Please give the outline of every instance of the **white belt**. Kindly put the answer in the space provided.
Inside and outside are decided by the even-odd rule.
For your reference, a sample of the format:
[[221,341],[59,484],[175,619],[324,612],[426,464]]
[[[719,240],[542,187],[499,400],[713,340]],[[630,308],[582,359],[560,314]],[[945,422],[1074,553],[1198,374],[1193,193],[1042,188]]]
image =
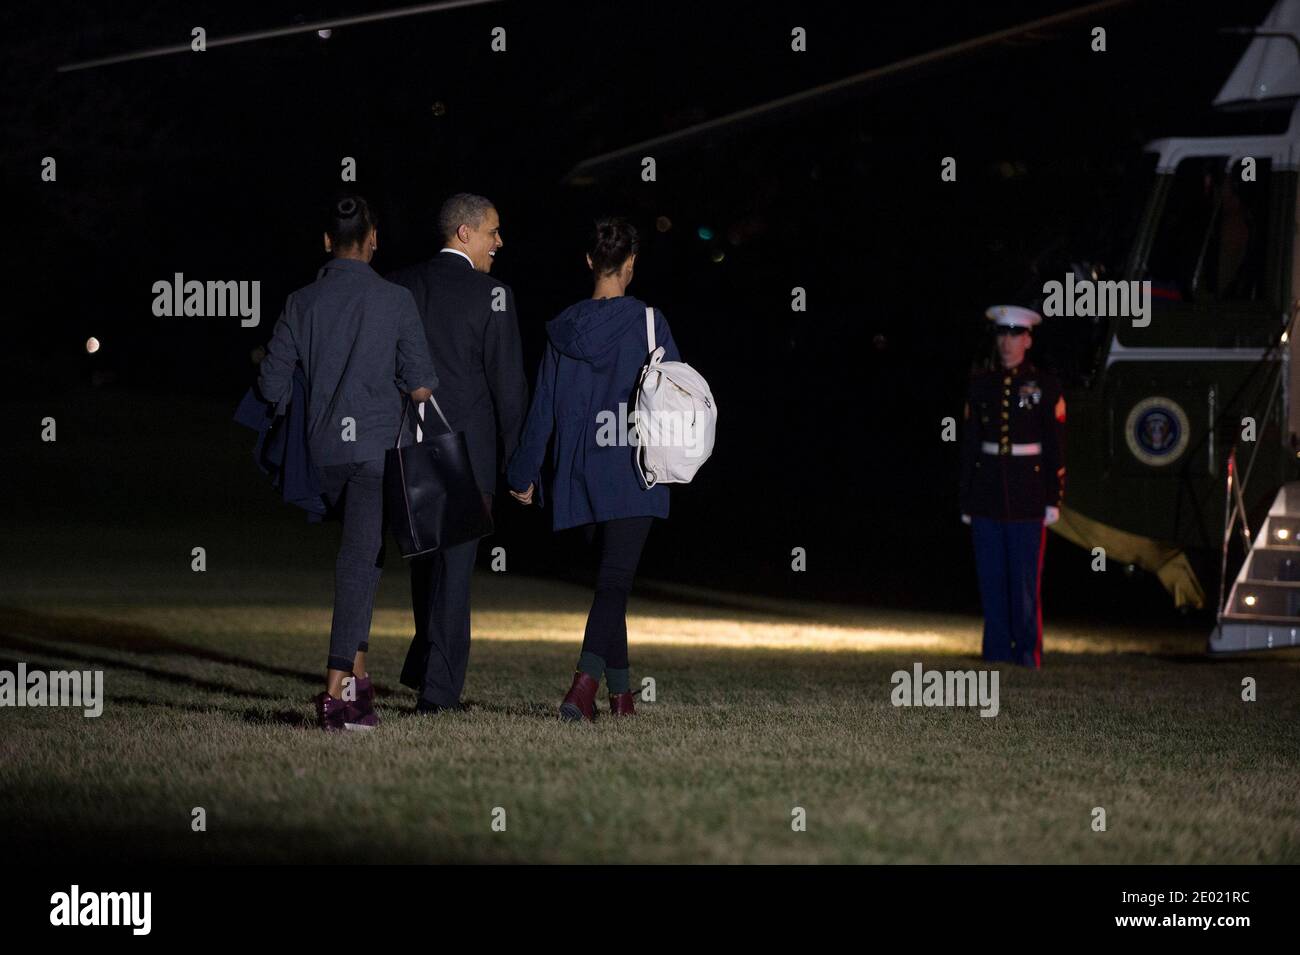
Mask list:
[[[1027,443],[1023,444],[1010,444],[1010,452],[1011,456],[1033,456],[1041,454],[1042,448],[1040,443]],[[994,442],[982,442],[981,449],[984,453],[995,455],[1000,453],[999,443]]]

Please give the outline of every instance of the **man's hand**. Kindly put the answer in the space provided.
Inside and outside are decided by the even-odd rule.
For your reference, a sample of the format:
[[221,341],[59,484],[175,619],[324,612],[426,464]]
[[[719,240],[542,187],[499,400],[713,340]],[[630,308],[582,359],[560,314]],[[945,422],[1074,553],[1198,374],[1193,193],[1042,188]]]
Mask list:
[[426,387],[422,387],[415,390],[410,393],[410,398],[417,403],[422,403],[428,400],[432,395],[432,390]]
[[532,503],[534,491],[534,484],[530,483],[527,489],[523,492],[518,492],[512,489],[509,490],[510,495],[522,504],[527,505]]
[[1045,510],[1044,525],[1051,525],[1055,523],[1059,520],[1060,514],[1059,508],[1052,506],[1047,506]]

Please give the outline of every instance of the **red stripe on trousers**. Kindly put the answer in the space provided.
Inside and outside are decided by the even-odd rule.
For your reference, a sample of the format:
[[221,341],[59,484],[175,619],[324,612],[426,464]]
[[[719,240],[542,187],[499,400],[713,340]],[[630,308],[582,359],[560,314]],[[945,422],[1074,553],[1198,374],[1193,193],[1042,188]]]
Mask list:
[[1035,668],[1041,668],[1042,654],[1042,613],[1041,580],[1045,546],[1046,524],[1044,523],[1041,529],[1040,545],[1036,583],[1036,637],[1034,651]]

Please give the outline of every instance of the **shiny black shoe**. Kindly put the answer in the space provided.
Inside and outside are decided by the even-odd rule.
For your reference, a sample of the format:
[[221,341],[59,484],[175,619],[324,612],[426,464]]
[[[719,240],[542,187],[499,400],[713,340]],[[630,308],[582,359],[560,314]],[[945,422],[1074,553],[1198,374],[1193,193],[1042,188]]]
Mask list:
[[436,715],[445,712],[458,712],[463,710],[462,705],[449,706],[437,704],[423,700],[418,700],[415,712],[419,715]]

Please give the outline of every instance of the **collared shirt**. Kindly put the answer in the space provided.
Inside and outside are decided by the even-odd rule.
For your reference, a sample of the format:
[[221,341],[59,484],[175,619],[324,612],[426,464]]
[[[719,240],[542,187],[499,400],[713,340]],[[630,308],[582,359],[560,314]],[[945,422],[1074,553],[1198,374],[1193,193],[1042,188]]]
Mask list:
[[277,413],[284,413],[291,396],[294,365],[301,363],[307,379],[307,434],[313,461],[318,466],[382,459],[386,450],[395,444],[403,410],[402,393],[438,384],[417,307],[409,290],[381,278],[368,264],[356,259],[334,258],[321,269],[315,282],[291,294],[275,327],[260,369],[258,386],[263,398],[277,404]]
[[465,253],[459,250],[448,247],[443,247],[439,252],[439,254],[444,253],[450,253],[458,255],[465,259],[473,268],[474,266],[473,260]]

